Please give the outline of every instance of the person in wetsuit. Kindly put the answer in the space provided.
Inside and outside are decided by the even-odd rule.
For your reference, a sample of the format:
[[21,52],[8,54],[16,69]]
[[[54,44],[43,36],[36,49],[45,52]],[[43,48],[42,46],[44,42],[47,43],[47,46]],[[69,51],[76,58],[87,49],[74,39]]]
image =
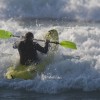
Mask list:
[[19,52],[20,58],[20,64],[25,65],[29,65],[33,62],[37,62],[39,60],[37,52],[38,51],[46,54],[48,51],[48,45],[50,41],[48,40],[46,40],[45,45],[44,47],[40,46],[38,43],[34,42],[33,41],[34,36],[31,32],[27,32],[29,33],[26,33],[25,38],[22,42],[21,40],[20,43],[17,43],[19,44],[14,46],[17,47]]

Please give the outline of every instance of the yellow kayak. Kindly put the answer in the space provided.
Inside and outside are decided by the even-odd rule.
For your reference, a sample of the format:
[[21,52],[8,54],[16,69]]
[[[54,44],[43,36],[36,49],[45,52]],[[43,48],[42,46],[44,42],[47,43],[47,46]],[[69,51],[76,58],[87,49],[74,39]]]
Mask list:
[[[17,67],[11,66],[8,68],[6,74],[5,72],[5,77],[8,79],[16,79],[17,78],[24,79],[28,80],[26,79],[32,79],[36,77],[37,73],[42,74],[40,73],[44,72],[45,69],[47,65],[49,65],[54,57],[54,51],[55,53],[58,47],[56,44],[51,44],[50,51],[48,55],[40,62],[38,64],[34,64],[29,66],[21,65],[15,66]],[[58,42],[59,40],[58,36],[58,32],[54,29],[49,31],[48,32],[45,36],[45,39],[50,39],[52,41]]]

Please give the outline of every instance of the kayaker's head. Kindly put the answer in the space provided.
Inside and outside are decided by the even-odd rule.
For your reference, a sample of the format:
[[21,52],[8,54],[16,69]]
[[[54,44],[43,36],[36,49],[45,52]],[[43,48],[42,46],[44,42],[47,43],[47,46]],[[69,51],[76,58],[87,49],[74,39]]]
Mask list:
[[25,34],[25,39],[28,40],[32,40],[34,37],[33,33],[29,32]]

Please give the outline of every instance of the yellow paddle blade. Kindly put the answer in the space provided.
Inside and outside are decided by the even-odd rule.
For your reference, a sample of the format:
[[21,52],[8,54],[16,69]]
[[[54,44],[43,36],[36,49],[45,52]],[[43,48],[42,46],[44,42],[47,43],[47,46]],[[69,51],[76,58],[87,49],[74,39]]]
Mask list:
[[59,43],[60,45],[66,48],[75,49],[77,49],[76,44],[73,42],[67,41],[63,41]]
[[4,30],[0,30],[0,38],[3,39],[7,39],[12,37],[13,36],[11,32]]

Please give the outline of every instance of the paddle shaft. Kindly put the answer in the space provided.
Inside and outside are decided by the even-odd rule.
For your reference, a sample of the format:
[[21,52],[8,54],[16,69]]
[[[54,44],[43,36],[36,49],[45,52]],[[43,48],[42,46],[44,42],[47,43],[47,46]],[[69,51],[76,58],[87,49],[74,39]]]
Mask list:
[[[45,42],[45,40],[37,39],[32,39],[38,41]],[[59,44],[59,42],[56,42],[50,41],[50,43]]]
[[[37,39],[32,39],[38,41],[45,42],[45,40]],[[59,44],[59,42],[50,41],[50,43]],[[14,37],[20,38],[20,36],[11,35]],[[23,35],[22,37],[24,37]]]

